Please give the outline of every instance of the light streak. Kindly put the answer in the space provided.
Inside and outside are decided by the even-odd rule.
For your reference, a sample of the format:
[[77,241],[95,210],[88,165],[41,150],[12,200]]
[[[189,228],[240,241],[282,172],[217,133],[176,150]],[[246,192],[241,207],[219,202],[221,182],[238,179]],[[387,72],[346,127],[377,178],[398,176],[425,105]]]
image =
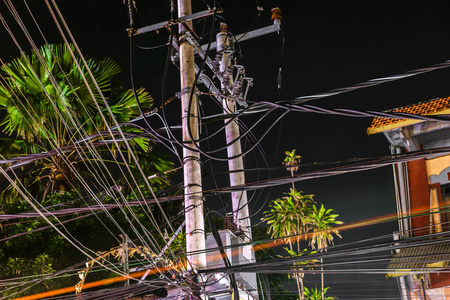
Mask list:
[[[331,232],[335,230],[340,232],[352,229],[364,227],[371,225],[374,225],[406,218],[411,218],[424,216],[439,213],[437,214],[443,213],[449,210],[450,206],[444,206],[439,210],[426,208],[422,207],[414,210],[410,213],[400,214],[394,213],[383,216],[373,218],[354,222],[334,227],[332,229],[313,232],[316,234],[322,232]],[[278,246],[285,244],[290,241],[290,242],[294,242],[298,239],[308,239],[314,234],[311,232],[287,237],[281,237],[277,238],[273,241],[265,242],[255,246],[255,250],[261,250]]]
[[[87,289],[96,287],[115,283],[124,281],[130,279],[140,277],[150,270],[149,275],[152,275],[158,273],[164,272],[169,270],[178,266],[174,266],[172,267],[163,267],[146,270],[141,271],[132,273],[126,276],[117,276],[112,278],[104,279],[92,282],[86,283],[83,285],[83,289]],[[75,286],[71,286],[69,287],[63,288],[40,293],[23,297],[15,298],[17,300],[31,300],[40,299],[48,297],[55,296],[68,293],[75,292]]]
[[[322,232],[331,232],[336,230],[340,232],[344,231],[383,223],[405,218],[410,218],[419,217],[432,214],[438,213],[442,213],[448,210],[450,207],[446,206],[441,208],[441,210],[437,211],[435,209],[423,208],[423,207],[415,210],[411,213],[401,214],[403,215],[398,215],[395,213],[354,222],[334,227],[332,229],[307,233],[285,237],[280,237],[272,239],[272,240],[253,245],[254,250],[257,251],[275,247],[285,245],[289,242],[295,242],[297,239],[302,240],[306,240],[310,238],[314,234]],[[222,258],[222,256],[219,252],[218,254],[207,254],[207,260],[210,261],[216,260]],[[231,250],[231,255],[233,256],[238,254],[240,250],[236,248]]]

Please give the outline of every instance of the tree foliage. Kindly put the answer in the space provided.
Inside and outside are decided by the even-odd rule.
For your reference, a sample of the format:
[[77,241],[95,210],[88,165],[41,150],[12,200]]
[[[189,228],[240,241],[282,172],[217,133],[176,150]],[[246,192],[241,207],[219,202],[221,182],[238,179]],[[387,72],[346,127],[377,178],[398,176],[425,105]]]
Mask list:
[[333,243],[333,234],[339,237],[341,237],[338,230],[333,228],[334,225],[339,225],[343,224],[343,222],[335,219],[338,217],[338,214],[332,214],[333,209],[324,209],[323,203],[319,209],[313,204],[309,213],[307,217],[307,221],[311,226],[312,230],[311,235],[309,239],[311,247],[314,249],[322,249],[326,248]]
[[[151,136],[141,137],[141,129],[128,124],[130,120],[141,115],[136,99],[145,111],[149,110],[153,102],[151,96],[143,89],[136,90],[137,100],[133,91],[123,87],[115,78],[121,70],[116,62],[108,58],[103,59],[87,58],[85,67],[73,46],[57,45],[47,45],[34,52],[24,54],[3,66],[1,71],[4,81],[0,86],[0,105],[5,111],[1,129],[7,137],[1,140],[0,151],[4,158],[12,158],[43,153],[53,149],[65,149],[59,153],[34,160],[14,171],[17,176],[16,182],[27,190],[28,194],[49,211],[73,207],[85,207],[96,203],[92,197],[92,192],[104,204],[112,204],[123,197],[125,201],[148,199],[155,191],[158,196],[176,192],[164,189],[169,187],[170,174],[161,176],[173,167],[173,163],[164,155],[156,154],[151,151],[154,144]],[[73,271],[71,277],[64,273],[53,280],[47,280],[44,274],[52,273],[83,262],[86,258],[59,234],[40,218],[25,218],[0,222],[0,239],[6,239],[0,243],[0,279],[17,278],[25,285],[2,287],[1,294],[11,295],[19,291],[21,296],[77,283],[78,276]],[[159,209],[146,205],[125,208],[123,213],[120,209],[110,210],[107,216],[102,210],[87,218],[83,213],[57,217],[64,227],[54,218],[48,218],[65,232],[69,232],[71,238],[86,247],[95,251],[104,251],[118,245],[118,236],[123,233],[120,228],[124,229],[130,240],[139,243],[138,235],[129,226],[145,229],[147,235],[152,235],[155,243],[163,243],[164,237],[155,233],[150,214],[162,229],[179,226],[183,220],[173,218],[169,225]],[[23,198],[10,186],[3,184],[0,205],[0,214],[19,214],[33,211],[30,203]],[[118,129],[110,128],[115,125],[114,119],[119,123],[126,123],[121,128],[138,160],[137,165],[131,158],[131,152],[122,141],[111,145],[108,140],[121,138]],[[163,203],[162,207],[168,215],[175,215],[179,213],[181,203]],[[150,177],[151,187],[138,180],[134,187],[128,184],[134,178],[142,178],[139,166],[146,177]],[[101,271],[92,275],[92,280],[106,276]],[[86,138],[87,143],[79,142],[76,149],[72,147],[75,142]],[[105,186],[111,187],[106,193]]]
[[[310,246],[314,249],[321,251],[333,243],[333,234],[340,236],[338,231],[332,227],[343,223],[337,220],[338,214],[332,214],[333,209],[325,209],[323,205],[318,209],[312,195],[306,195],[301,191],[297,191],[293,182],[289,193],[284,196],[273,201],[269,206],[269,210],[264,212],[264,216],[262,220],[266,221],[269,226],[268,231],[272,238],[283,238],[290,248],[284,248],[290,256],[300,256],[308,253],[307,249],[301,247],[301,240],[308,240]],[[301,156],[296,154],[295,149],[291,151],[286,151],[286,157],[283,163],[287,166],[293,166],[286,169],[291,172],[292,177],[297,169]],[[303,280],[304,274],[300,272],[296,272],[293,276],[296,279],[300,300],[305,298]],[[302,270],[306,267],[313,265],[316,261],[304,261],[293,264],[293,269]],[[323,271],[321,271],[322,281],[321,299],[325,292],[323,285]]]
[[[132,90],[122,87],[115,78],[121,70],[116,62],[108,58],[103,59],[87,58],[87,68],[73,46],[59,45],[45,45],[38,51],[25,54],[4,65],[1,71],[5,81],[0,87],[0,103],[6,114],[1,124],[3,132],[9,136],[1,141],[0,150],[5,158],[41,153],[54,149],[70,146],[83,139],[88,142],[79,142],[77,148],[65,148],[54,155],[32,161],[26,165],[20,174],[20,182],[32,191],[32,195],[42,200],[48,194],[82,188],[80,181],[102,173],[97,169],[107,170],[110,161],[123,166],[128,165],[133,172],[137,172],[137,167],[130,157],[124,142],[99,146],[112,138],[116,139],[120,137],[118,129],[109,129],[115,125],[114,118],[119,123],[125,123],[140,115],[137,99],[144,110],[148,110],[153,102],[152,97],[143,89],[136,90],[137,100]],[[139,164],[147,174],[161,173],[170,169],[173,165],[164,157],[150,154],[152,143],[150,137],[141,137],[135,136],[129,139],[132,152],[138,152]],[[131,176],[136,174],[123,175],[119,166],[116,171],[104,178],[111,185],[114,181],[125,182],[126,176]],[[2,199],[12,201],[20,197],[10,185],[1,195]],[[128,134],[139,133],[141,129],[128,125],[120,127],[122,131]],[[119,152],[124,153],[124,158],[129,161],[120,158]],[[159,183],[166,182],[159,177]]]
[[290,171],[292,176],[293,176],[294,172],[298,170],[298,166],[297,166],[300,162],[301,156],[297,154],[296,153],[296,149],[291,150],[293,151],[285,151],[286,156],[283,162],[284,165],[289,166],[286,170]]
[[322,294],[322,290],[316,287],[308,289],[309,288],[305,287],[304,296],[305,296],[305,300],[330,300],[337,299],[337,297],[327,296],[325,296],[326,293],[329,288],[330,287],[325,288],[323,293]]
[[[314,203],[313,195],[304,195],[303,192],[292,189],[286,195],[273,201],[269,206],[269,211],[266,211],[264,219],[269,226],[269,232],[273,238],[285,237],[288,243],[292,245],[292,240],[300,241],[303,237],[301,235],[309,231],[309,227],[310,225],[308,215],[311,204]],[[290,236],[294,236],[293,239],[289,239]]]

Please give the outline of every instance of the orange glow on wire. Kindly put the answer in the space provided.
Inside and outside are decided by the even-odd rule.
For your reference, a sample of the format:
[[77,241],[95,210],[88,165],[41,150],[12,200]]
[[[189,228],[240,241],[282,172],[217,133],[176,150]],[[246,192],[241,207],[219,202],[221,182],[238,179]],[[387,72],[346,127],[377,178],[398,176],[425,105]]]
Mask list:
[[[131,278],[135,278],[143,276],[147,271],[150,271],[148,275],[151,275],[169,270],[170,268],[162,267],[160,268],[156,268],[132,273],[127,276],[119,276],[87,283],[83,284],[83,289],[87,289],[110,284],[120,282],[127,280]],[[17,300],[29,300],[40,299],[48,297],[55,296],[72,292],[75,292],[75,286],[71,286],[69,287],[63,288],[40,293],[38,294],[31,295],[18,298],[14,298]]]

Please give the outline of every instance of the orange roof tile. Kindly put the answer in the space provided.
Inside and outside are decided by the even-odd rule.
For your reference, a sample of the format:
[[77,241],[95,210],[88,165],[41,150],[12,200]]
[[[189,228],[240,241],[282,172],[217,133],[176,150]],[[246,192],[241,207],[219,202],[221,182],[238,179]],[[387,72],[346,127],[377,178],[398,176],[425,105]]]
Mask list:
[[[410,105],[404,107],[388,110],[385,112],[398,112],[414,114],[421,115],[426,115],[439,114],[446,110],[450,109],[450,97],[435,99]],[[405,119],[398,119],[382,118],[376,117],[378,118],[374,118],[371,124],[367,130],[368,134],[372,134],[385,131],[391,129],[408,125],[419,122],[421,122],[417,120]]]

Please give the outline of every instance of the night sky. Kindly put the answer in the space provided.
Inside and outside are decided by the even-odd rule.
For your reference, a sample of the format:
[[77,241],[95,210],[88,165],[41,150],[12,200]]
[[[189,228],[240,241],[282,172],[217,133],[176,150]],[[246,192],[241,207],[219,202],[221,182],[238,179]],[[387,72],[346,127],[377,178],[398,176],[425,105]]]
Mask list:
[[[222,15],[227,21],[232,34],[244,33],[254,21],[258,13],[256,3],[264,8],[253,29],[271,25],[269,8],[280,6],[283,15],[282,25],[285,40],[283,57],[281,58],[281,36],[273,34],[240,43],[246,74],[255,80],[247,98],[252,101],[279,101],[275,80],[281,62],[283,70],[282,100],[286,100],[348,86],[374,78],[392,75],[446,61],[450,58],[449,1],[249,1],[221,1]],[[281,166],[284,150],[296,149],[305,163],[334,161],[357,157],[381,156],[389,154],[389,144],[382,134],[368,136],[366,130],[372,118],[352,118],[289,112],[289,114],[263,140],[262,146],[271,166]],[[395,198],[391,167],[297,183],[297,188],[315,196],[316,201],[336,210],[341,220],[347,223],[395,213]],[[76,40],[86,54],[97,57],[112,57],[124,68],[121,78],[126,85],[130,86],[129,61],[129,39],[126,33],[128,22],[127,10],[122,0],[57,1]],[[308,104],[329,108],[348,108],[360,110],[384,110],[443,96],[450,96],[450,70],[444,69],[415,77],[309,102]],[[178,69],[169,63],[165,94],[161,94],[162,78],[167,52],[165,47],[155,50],[142,50],[135,47],[133,56],[135,85],[146,87],[160,105],[162,96],[166,99],[173,95],[179,87]],[[169,1],[136,1],[137,8],[142,17],[137,16],[137,28],[169,19]],[[54,24],[43,1],[28,1],[50,44],[62,42],[56,31]],[[359,239],[393,233],[397,225],[393,223],[342,233],[344,243]],[[8,61],[17,56],[19,52],[3,27],[0,31],[0,59]],[[158,35],[154,33],[135,37],[140,46],[155,46],[167,42],[167,33],[163,31]],[[13,22],[3,2],[0,11],[8,21],[24,49],[29,52],[30,46]],[[246,156],[246,167],[264,167],[259,153]],[[175,103],[168,112],[171,125],[179,125],[179,106]],[[250,208],[261,207],[268,195],[268,190],[251,199]],[[22,2],[17,0],[17,7],[26,24],[33,25]],[[366,298],[386,296],[399,297],[395,290],[385,290],[383,295],[381,288]],[[271,189],[269,199],[280,197],[290,187],[284,186]],[[383,274],[372,277],[360,277],[359,284],[374,280],[383,284]],[[204,1],[194,1],[194,12],[205,9]],[[38,46],[44,43],[36,30],[30,31]],[[337,290],[332,283],[339,284],[339,278],[334,277],[326,283]],[[254,131],[257,137],[267,128],[267,124]],[[274,177],[289,175],[285,170],[270,175]],[[198,23],[195,29],[198,35],[203,29],[203,23]],[[206,188],[213,188],[211,179],[205,179]],[[248,126],[256,119],[250,117],[243,120]],[[216,170],[223,170],[224,163],[215,163]],[[250,175],[246,181],[259,180],[255,175]],[[352,292],[346,291],[339,299],[345,299]],[[216,199],[211,199],[208,205],[214,207]],[[389,287],[395,289],[396,284],[391,279]],[[259,222],[260,214],[255,216],[253,222]],[[206,43],[210,37],[206,35],[201,43]],[[205,33],[212,26],[207,22]],[[276,148],[278,137],[282,143]],[[267,174],[262,173],[260,178],[267,178]]]

